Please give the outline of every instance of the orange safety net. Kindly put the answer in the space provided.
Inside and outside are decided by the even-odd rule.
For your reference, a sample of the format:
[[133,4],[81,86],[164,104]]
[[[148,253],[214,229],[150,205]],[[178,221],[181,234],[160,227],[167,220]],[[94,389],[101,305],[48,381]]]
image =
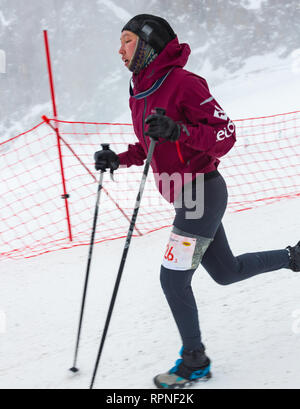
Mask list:
[[[51,124],[59,130],[62,157],[60,159],[56,132],[44,121],[29,131],[0,143],[0,260],[28,258],[54,251],[89,244],[93,219],[99,173],[94,170],[93,156],[95,151],[100,149],[100,143],[110,143],[113,150],[119,153],[127,150],[127,144],[136,142],[132,124],[93,123],[57,121],[51,120]],[[251,209],[281,200],[300,196],[300,111],[280,115],[234,121],[237,127],[237,144],[221,161],[219,169],[227,182],[229,193],[228,212],[236,212]],[[119,169],[115,174],[115,182],[110,179],[109,174],[105,172],[96,237],[96,243],[126,237],[144,167],[133,167],[129,169]],[[156,188],[153,175],[150,171],[133,236],[140,236],[171,225],[174,217],[174,208],[163,199]],[[63,192],[62,175],[60,162],[63,166],[67,198],[62,198]],[[69,218],[66,212],[66,200],[69,208]],[[72,235],[72,242],[70,238],[70,228]]]

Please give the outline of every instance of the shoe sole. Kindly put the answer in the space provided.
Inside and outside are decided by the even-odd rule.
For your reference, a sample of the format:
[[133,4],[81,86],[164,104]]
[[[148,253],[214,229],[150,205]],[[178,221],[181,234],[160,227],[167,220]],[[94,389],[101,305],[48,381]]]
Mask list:
[[184,383],[178,384],[169,385],[168,387],[164,386],[160,383],[158,382],[157,378],[158,376],[153,379],[155,386],[160,389],[182,389],[186,387],[189,387],[197,383],[202,382],[206,382],[212,378],[212,374],[210,371],[208,374],[201,378],[199,378],[195,380],[188,380]]

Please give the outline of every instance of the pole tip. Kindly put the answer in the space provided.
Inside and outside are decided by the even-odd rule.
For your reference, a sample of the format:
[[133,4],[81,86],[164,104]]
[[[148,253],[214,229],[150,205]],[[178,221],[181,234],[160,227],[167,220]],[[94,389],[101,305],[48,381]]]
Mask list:
[[70,368],[70,371],[74,373],[78,373],[79,371],[79,369],[75,367],[71,367],[73,368]]

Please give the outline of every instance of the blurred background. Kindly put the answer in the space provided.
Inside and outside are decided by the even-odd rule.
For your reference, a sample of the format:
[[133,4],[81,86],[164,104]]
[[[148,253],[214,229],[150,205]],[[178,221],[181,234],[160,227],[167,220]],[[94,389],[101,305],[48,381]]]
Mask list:
[[131,121],[128,103],[128,90],[130,74],[124,66],[118,53],[120,33],[123,26],[132,16],[142,13],[157,14],[167,19],[179,36],[179,40],[190,44],[192,52],[187,68],[206,78],[212,91],[219,98],[219,102],[232,118],[255,116],[284,112],[297,109],[296,86],[300,90],[299,81],[300,13],[299,0],[126,0],[89,0],[84,2],[75,0],[0,0],[0,49],[6,53],[6,74],[0,74],[0,139],[16,135],[39,123],[41,114],[52,115],[43,36],[43,30],[48,29],[56,92],[59,118],[67,120],[106,122],[123,120]]

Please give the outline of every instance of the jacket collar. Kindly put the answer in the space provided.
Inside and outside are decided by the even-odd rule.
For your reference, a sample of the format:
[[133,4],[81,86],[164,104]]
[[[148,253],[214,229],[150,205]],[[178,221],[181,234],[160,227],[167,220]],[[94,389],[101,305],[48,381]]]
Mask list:
[[134,94],[132,86],[131,82],[130,84],[130,96],[138,100],[141,99],[145,98],[149,96],[159,89],[165,80],[173,70],[176,67],[173,67],[162,77],[155,82],[149,89],[143,92],[139,93],[135,95]]

